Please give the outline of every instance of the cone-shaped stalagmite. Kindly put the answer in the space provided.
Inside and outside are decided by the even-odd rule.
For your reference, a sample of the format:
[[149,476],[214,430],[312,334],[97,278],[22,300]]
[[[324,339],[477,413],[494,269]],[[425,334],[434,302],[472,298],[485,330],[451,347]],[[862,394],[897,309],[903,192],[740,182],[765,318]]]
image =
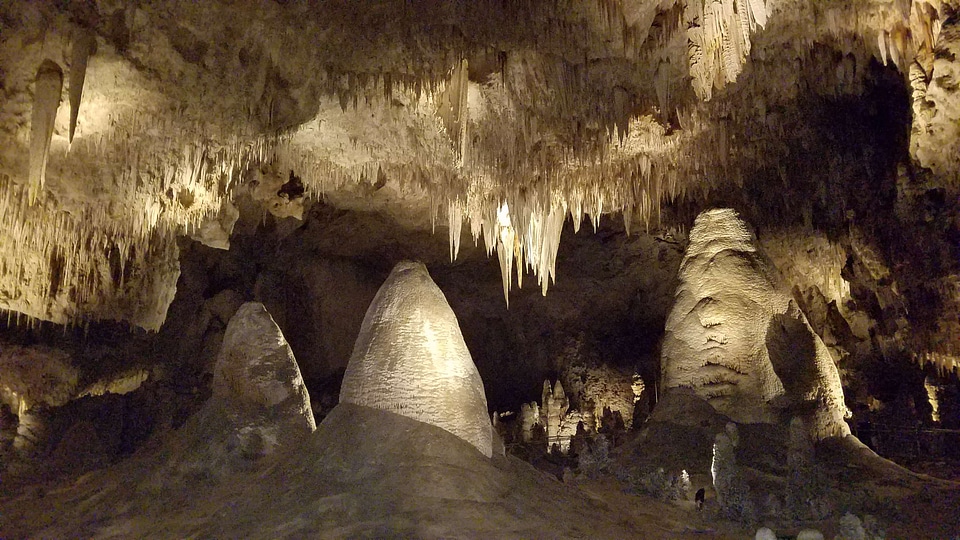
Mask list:
[[215,397],[231,403],[230,410],[232,415],[246,414],[250,418],[263,419],[262,425],[281,426],[282,436],[296,437],[313,431],[316,427],[308,394],[295,358],[281,331],[263,305],[257,302],[249,302],[242,305],[229,321],[214,370],[213,391]]
[[58,64],[48,59],[43,61],[37,71],[35,82],[35,89],[31,128],[29,184],[30,188],[30,202],[34,201],[42,189],[49,150],[62,90],[63,75],[62,70]]
[[464,341],[456,317],[440,290],[432,280],[423,263],[401,262],[394,269],[378,292],[367,311],[342,384],[340,401],[386,410],[443,428],[470,443],[488,457],[492,456],[492,433],[482,381]]

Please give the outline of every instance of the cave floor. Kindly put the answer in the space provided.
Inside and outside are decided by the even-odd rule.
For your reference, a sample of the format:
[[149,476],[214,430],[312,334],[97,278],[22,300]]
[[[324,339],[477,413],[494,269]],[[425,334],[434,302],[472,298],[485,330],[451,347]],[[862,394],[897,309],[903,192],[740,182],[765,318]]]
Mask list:
[[[592,480],[581,477],[564,482],[516,458],[495,455],[488,460],[468,444],[442,430],[389,413],[353,406],[339,406],[293,451],[252,461],[248,470],[226,470],[220,463],[190,461],[193,454],[177,450],[202,445],[207,435],[188,424],[155,439],[125,461],[76,476],[19,484],[8,478],[0,484],[0,538],[302,538],[749,538],[764,522],[747,525],[712,518],[689,501],[669,502],[631,493],[610,474]],[[890,484],[886,492],[897,515],[885,523],[888,538],[952,538],[958,531],[954,516],[960,494],[956,484],[930,480],[929,489]],[[816,523],[795,523],[775,529],[781,535],[794,536],[804,527],[818,528],[830,539],[837,533],[837,517]]]

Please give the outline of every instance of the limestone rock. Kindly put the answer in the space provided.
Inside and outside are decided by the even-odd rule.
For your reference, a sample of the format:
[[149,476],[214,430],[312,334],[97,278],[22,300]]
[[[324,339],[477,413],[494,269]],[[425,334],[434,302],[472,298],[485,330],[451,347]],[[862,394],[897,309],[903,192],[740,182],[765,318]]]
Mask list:
[[492,456],[492,432],[483,384],[464,341],[455,315],[423,264],[406,261],[398,264],[382,286],[368,309],[342,383],[340,401],[389,411],[440,427],[469,442],[487,457]]
[[[560,377],[563,383],[563,388],[572,408],[576,408],[596,419],[601,419],[605,408],[620,414],[627,429],[633,426],[633,414],[636,404],[642,394],[644,383],[638,375],[601,362],[588,352],[584,354],[584,346],[580,337],[572,346],[568,346],[564,352],[564,360],[567,364]],[[596,429],[593,424],[587,428]]]
[[561,424],[569,409],[569,400],[566,396],[560,381],[556,381],[551,389],[550,380],[545,380],[543,384],[542,397],[542,411],[545,421],[548,449],[550,449],[554,444],[558,444],[562,447],[569,446],[569,439],[566,440],[566,445],[562,444],[560,440]]
[[238,293],[230,289],[224,289],[208,300],[204,304],[204,308],[223,323],[228,323],[243,303],[243,297]]
[[228,250],[230,247],[230,237],[233,231],[234,226],[239,218],[240,214],[239,210],[229,201],[225,201],[218,213],[207,217],[200,225],[195,233],[191,235],[191,238],[202,243],[207,246],[217,249]]
[[855,515],[849,512],[839,519],[838,532],[836,539],[841,540],[866,540],[867,534],[859,518]]
[[286,445],[315,430],[316,426],[308,394],[292,351],[271,316],[260,303],[250,302],[241,306],[228,324],[221,349],[214,368],[213,385],[213,399],[222,404],[231,428],[235,430],[242,446],[248,450],[257,447],[256,454],[271,454],[276,448]]
[[921,71],[913,77],[919,84],[920,95],[915,97],[914,107],[919,114],[914,123],[910,150],[922,165],[944,175],[954,174],[960,165],[956,157],[958,130],[956,119],[960,116],[960,103],[956,86],[952,83],[960,74],[960,64],[956,59],[956,54],[960,49],[960,25],[956,19],[952,17],[943,22],[936,43],[937,49],[942,52],[935,55],[929,75],[922,73],[922,68],[910,71]]
[[805,419],[815,441],[832,435],[842,436],[850,433],[844,419],[846,413],[839,374],[828,351],[792,298],[781,286],[776,271],[761,252],[754,234],[732,209],[717,209],[701,213],[690,233],[690,243],[680,269],[676,302],[667,321],[662,354],[662,376],[664,389],[689,388],[719,411],[739,423],[779,422],[789,410],[805,411]]
[[55,62],[46,58],[40,65],[36,73],[35,88],[35,98],[31,123],[30,150],[30,175],[31,203],[35,200],[39,192],[43,187],[49,152],[62,90],[63,75],[61,67]]
[[41,345],[25,347],[5,344],[0,354],[0,402],[6,404],[14,414],[20,415],[36,406],[57,407],[64,405],[76,396],[80,372],[72,364],[69,354],[61,350]]

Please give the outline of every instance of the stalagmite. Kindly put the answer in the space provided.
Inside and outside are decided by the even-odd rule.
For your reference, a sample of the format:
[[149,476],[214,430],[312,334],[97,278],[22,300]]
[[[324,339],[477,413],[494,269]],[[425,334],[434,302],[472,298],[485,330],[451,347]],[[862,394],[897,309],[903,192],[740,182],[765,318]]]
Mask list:
[[83,90],[87,67],[88,59],[96,51],[96,37],[91,31],[79,30],[74,40],[72,46],[69,87],[70,117],[68,142],[72,144],[74,137]]
[[520,412],[521,434],[523,442],[530,443],[533,439],[533,430],[534,426],[542,426],[540,407],[536,401],[529,403],[522,403]]
[[492,454],[492,434],[483,384],[461,334],[457,319],[440,290],[432,280],[424,264],[406,261],[398,264],[381,287],[366,313],[342,383],[340,401],[389,411],[440,427],[467,441],[489,458]]
[[35,82],[35,90],[31,123],[29,188],[30,192],[29,203],[34,203],[43,187],[48,156],[56,118],[61,96],[63,77],[62,70],[58,64],[48,59],[43,61],[37,71]]
[[561,425],[569,409],[569,400],[566,396],[559,380],[554,384],[552,388],[549,380],[545,380],[543,385],[542,398],[542,413],[544,417],[546,429],[548,450],[555,444],[568,447],[569,443],[568,438],[565,445],[561,445],[560,437],[561,433]]
[[213,374],[213,400],[223,408],[227,425],[233,430],[240,447],[233,450],[237,455],[254,451],[259,454],[269,454],[283,447],[288,447],[316,429],[309,396],[293,353],[281,331],[263,305],[256,302],[249,302],[241,306],[228,323]]
[[761,252],[753,233],[732,209],[704,211],[697,219],[690,233],[690,243],[680,268],[676,302],[668,318],[662,352],[662,386],[665,390],[689,388],[720,412],[739,422],[776,422],[793,411],[804,418],[815,440],[850,434],[844,418],[847,414],[838,371],[825,345],[814,332],[790,295],[781,289],[776,271]]

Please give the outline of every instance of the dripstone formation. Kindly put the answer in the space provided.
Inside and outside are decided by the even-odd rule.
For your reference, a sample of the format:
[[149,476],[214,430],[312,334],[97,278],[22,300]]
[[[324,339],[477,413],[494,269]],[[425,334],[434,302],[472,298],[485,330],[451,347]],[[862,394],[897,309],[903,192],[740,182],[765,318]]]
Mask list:
[[367,311],[342,383],[340,401],[389,411],[445,429],[470,443],[489,458],[492,454],[492,430],[482,381],[464,341],[455,315],[422,263],[405,261],[398,264],[381,287]]
[[664,389],[688,388],[723,414],[738,422],[751,423],[774,423],[798,415],[804,417],[814,439],[850,434],[844,419],[846,413],[839,373],[822,341],[813,331],[794,300],[780,286],[776,271],[761,252],[754,234],[732,209],[717,209],[701,213],[690,233],[690,242],[680,269],[676,302],[667,320],[662,355],[662,376]]
[[164,469],[156,480],[162,484],[170,482],[179,477],[223,478],[236,472],[254,469],[261,458],[282,453],[294,447],[316,429],[309,396],[293,353],[278,326],[262,304],[250,301],[242,305],[228,323],[213,374],[212,396],[203,407],[181,430],[173,454],[179,456],[172,471]]

